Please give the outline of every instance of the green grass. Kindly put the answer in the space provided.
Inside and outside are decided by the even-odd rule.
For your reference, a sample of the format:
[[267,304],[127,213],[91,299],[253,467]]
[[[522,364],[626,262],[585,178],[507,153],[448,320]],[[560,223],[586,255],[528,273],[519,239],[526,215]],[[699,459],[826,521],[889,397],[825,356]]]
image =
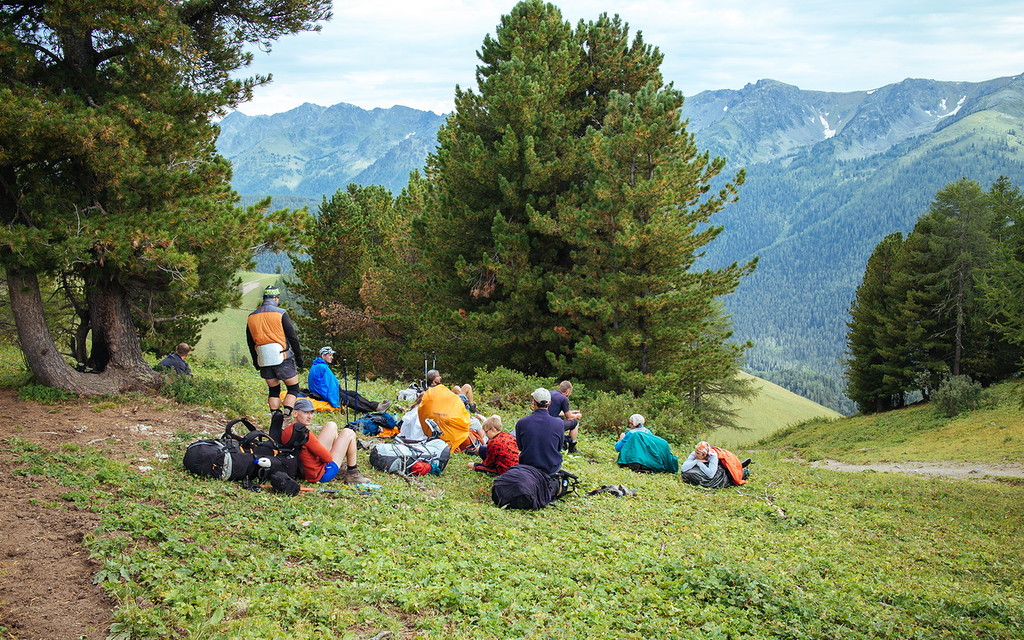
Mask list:
[[[853,638],[1017,638],[1024,623],[1022,485],[933,479],[882,473],[844,474],[811,468],[790,459],[790,451],[827,451],[847,460],[865,446],[921,452],[976,448],[985,434],[999,433],[1004,451],[1017,452],[1021,430],[1016,388],[1006,386],[987,392],[986,407],[953,420],[941,419],[927,406],[877,416],[806,424],[786,429],[754,453],[753,478],[743,487],[712,491],[683,485],[672,475],[641,475],[616,467],[612,437],[588,437],[564,466],[582,478],[581,490],[538,513],[497,510],[490,503],[490,479],[466,469],[470,457],[456,454],[441,477],[427,476],[420,487],[368,468],[365,451],[359,463],[383,488],[366,496],[337,483],[338,494],[303,494],[293,498],[190,477],[179,466],[183,448],[197,436],[180,432],[170,443],[152,443],[145,472],[130,457],[112,460],[96,449],[65,447],[51,453],[14,434],[2,443],[18,458],[12,471],[30,486],[48,480],[61,484],[63,502],[98,513],[101,525],[84,540],[98,568],[95,579],[118,603],[110,638],[296,639],[367,638],[389,630],[395,637],[432,639],[583,638]],[[219,393],[238,397],[240,411],[265,412],[264,386],[254,370],[196,360],[196,377],[226,385],[205,401],[217,405]],[[605,484],[624,484],[639,491],[629,499],[582,493]],[[382,380],[359,385],[370,398],[390,397],[397,386]],[[504,411],[507,425],[524,412]]]
[[949,418],[932,405],[923,404],[884,413],[854,417],[836,422],[813,420],[779,431],[761,441],[760,445],[792,449],[807,459],[833,458],[852,463],[866,463],[876,461],[950,461],[1023,464],[1024,458],[1024,415],[1020,406],[1021,382],[1007,382],[985,391],[980,409]]
[[817,418],[830,420],[842,417],[838,412],[834,411],[767,381],[752,376],[741,371],[740,376],[753,379],[759,390],[758,395],[750,401],[739,401],[734,403],[738,415],[737,428],[720,429],[707,436],[717,444],[728,448],[746,446],[784,427]]
[[64,500],[98,511],[103,523],[86,542],[100,569],[95,579],[119,602],[112,638],[367,638],[385,630],[405,638],[1016,638],[1024,618],[1019,505],[1024,487],[898,477],[885,474],[842,475],[795,464],[776,454],[759,454],[748,486],[712,492],[685,486],[671,476],[642,476],[614,467],[611,441],[587,444],[587,456],[571,458],[566,466],[584,479],[584,488],[621,483],[640,490],[634,498],[572,495],[538,513],[496,510],[489,501],[489,480],[465,469],[466,456],[455,456],[442,477],[427,477],[423,489],[378,472],[373,476],[383,489],[367,496],[344,487],[334,500],[320,493],[288,498],[274,493],[248,493],[236,485],[187,477],[177,463],[185,437],[167,448],[170,459],[147,474],[89,451],[45,453],[13,438],[4,443],[20,455],[23,476],[47,475],[65,486]]

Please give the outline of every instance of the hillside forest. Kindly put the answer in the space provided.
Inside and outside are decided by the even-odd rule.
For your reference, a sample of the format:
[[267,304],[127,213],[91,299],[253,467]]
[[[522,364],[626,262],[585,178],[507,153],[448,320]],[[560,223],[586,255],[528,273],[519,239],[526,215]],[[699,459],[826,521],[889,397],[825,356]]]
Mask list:
[[963,395],[975,385],[986,385],[1017,375],[1024,350],[1024,320],[1019,293],[1024,273],[1024,200],[1018,188],[1002,177],[985,192],[978,183],[963,179],[947,185],[936,196],[928,212],[921,216],[907,237],[897,232],[884,238],[873,251],[851,309],[848,338],[847,392],[865,414],[902,407],[913,397],[930,398],[934,392]]

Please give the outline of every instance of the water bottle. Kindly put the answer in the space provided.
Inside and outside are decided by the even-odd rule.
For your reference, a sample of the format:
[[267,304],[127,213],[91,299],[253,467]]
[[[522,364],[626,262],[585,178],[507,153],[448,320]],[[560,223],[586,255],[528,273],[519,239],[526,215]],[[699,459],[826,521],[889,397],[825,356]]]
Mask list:
[[382,485],[365,482],[353,485],[357,490],[370,491],[382,489]]

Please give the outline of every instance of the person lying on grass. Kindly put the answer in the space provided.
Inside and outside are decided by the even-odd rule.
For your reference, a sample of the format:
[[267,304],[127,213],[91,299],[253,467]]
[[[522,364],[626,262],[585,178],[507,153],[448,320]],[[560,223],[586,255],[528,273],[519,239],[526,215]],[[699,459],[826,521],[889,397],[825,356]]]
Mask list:
[[[329,482],[343,472],[344,483],[357,484],[370,481],[358,469],[356,456],[357,444],[355,431],[348,429],[342,429],[340,434],[336,423],[332,421],[326,423],[317,435],[308,430],[314,417],[314,406],[308,398],[298,398],[294,407],[295,422],[282,429],[282,442],[289,443],[297,429],[309,431],[308,440],[301,448],[298,455],[302,474],[304,481],[322,483]],[[339,466],[339,462],[344,462],[345,466],[344,472]]]
[[681,467],[680,477],[686,483],[708,488],[723,488],[735,485],[745,484],[748,473],[746,466],[751,463],[749,458],[741,463],[736,455],[727,450],[713,446],[703,441],[698,443]]
[[514,436],[503,430],[500,416],[494,414],[482,421],[482,428],[487,444],[478,446],[478,453],[483,459],[483,463],[469,463],[467,467],[479,472],[500,475],[519,462],[519,450]]

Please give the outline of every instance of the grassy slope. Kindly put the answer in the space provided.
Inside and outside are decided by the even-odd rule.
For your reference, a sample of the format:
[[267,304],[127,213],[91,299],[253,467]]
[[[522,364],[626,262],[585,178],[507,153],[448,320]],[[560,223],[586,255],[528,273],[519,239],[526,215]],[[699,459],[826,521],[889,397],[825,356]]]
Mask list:
[[880,414],[853,417],[835,422],[815,420],[782,430],[762,441],[765,446],[792,448],[808,459],[833,458],[852,463],[910,460],[925,461],[951,461],[1024,464],[1024,415],[1019,404],[1021,396],[1020,383],[1009,382],[985,391],[983,408],[949,419],[939,414],[932,406],[925,404]]
[[[583,492],[604,484],[624,484],[639,491],[633,498],[573,495],[537,514],[495,510],[489,500],[490,480],[464,468],[470,458],[457,454],[441,477],[427,476],[420,487],[376,471],[371,475],[383,488],[364,496],[342,485],[339,494],[305,494],[295,498],[243,491],[237,485],[188,477],[180,468],[180,452],[196,435],[182,433],[172,442],[146,448],[145,457],[170,456],[143,473],[126,456],[112,461],[93,449],[44,453],[10,437],[3,444],[20,454],[27,487],[44,475],[68,487],[64,500],[101,513],[102,527],[85,541],[101,568],[97,576],[119,604],[114,631],[133,638],[367,638],[386,630],[405,638],[816,638],[1016,638],[1024,620],[1024,585],[1019,568],[1024,554],[1020,510],[1024,486],[904,477],[890,474],[840,474],[796,464],[783,452],[756,452],[752,480],[744,487],[709,492],[683,485],[673,476],[636,474],[617,467],[611,439],[589,439],[565,466],[583,479]],[[250,369],[219,367],[196,361],[196,374],[204,383],[229,382],[261,409],[262,384]],[[385,382],[367,384],[371,394],[394,392]]]
[[240,272],[243,289],[248,288],[248,292],[243,294],[242,305],[238,308],[229,308],[216,315],[214,321],[205,326],[200,339],[195,348],[195,355],[202,358],[214,356],[224,360],[236,361],[235,354],[248,358],[248,349],[245,338],[245,324],[248,314],[259,305],[262,299],[262,291],[267,285],[275,283],[281,276],[277,274],[267,274],[251,272]]
[[777,385],[742,372],[740,376],[753,379],[759,388],[758,396],[749,401],[745,401],[734,403],[738,413],[738,429],[720,429],[710,436],[715,443],[725,447],[739,447],[758,440],[784,427],[816,418],[822,418],[828,420],[842,417],[839,413],[793,393]]

